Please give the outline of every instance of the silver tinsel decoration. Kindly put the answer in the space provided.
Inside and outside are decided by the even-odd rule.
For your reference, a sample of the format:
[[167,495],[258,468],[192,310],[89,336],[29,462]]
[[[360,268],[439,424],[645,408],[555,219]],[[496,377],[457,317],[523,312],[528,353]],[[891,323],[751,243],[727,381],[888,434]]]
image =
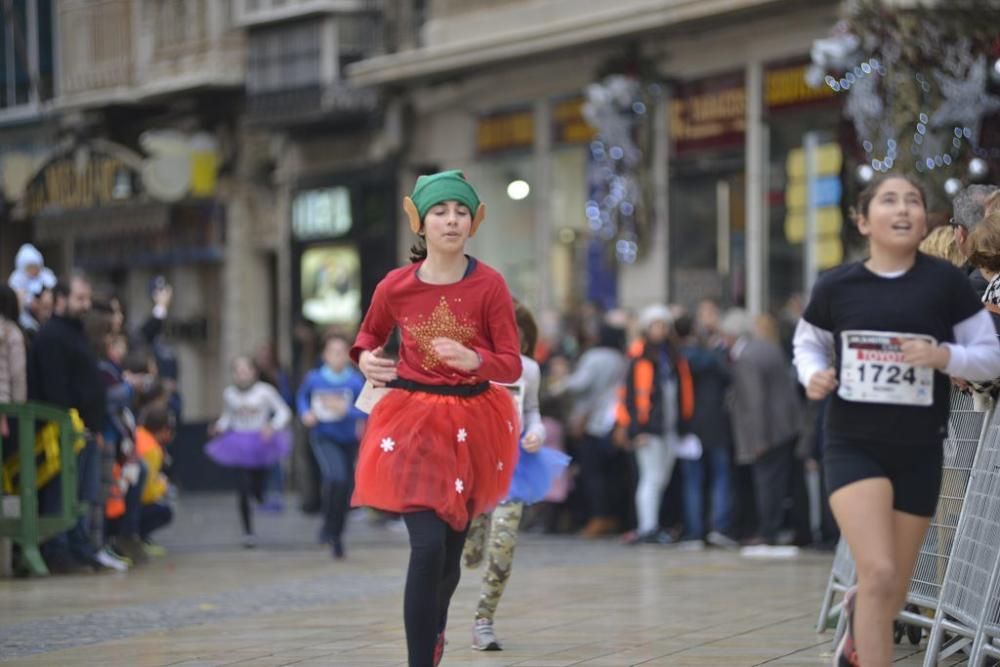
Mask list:
[[942,71],[935,71],[934,76],[940,86],[944,100],[940,108],[935,111],[931,117],[931,125],[938,127],[968,128],[970,133],[967,137],[974,148],[978,147],[982,118],[1000,110],[1000,97],[990,94],[987,90],[987,60],[985,56],[981,56],[970,63],[965,76],[949,74]]
[[597,130],[597,137],[591,144],[591,158],[588,164],[588,190],[591,197],[586,204],[586,213],[592,234],[604,242],[615,240],[616,257],[623,263],[634,263],[638,256],[637,208],[641,203],[641,190],[638,172],[642,159],[642,152],[635,140],[638,123],[647,113],[639,82],[632,78],[621,75],[613,75],[587,87],[583,114],[588,123]]

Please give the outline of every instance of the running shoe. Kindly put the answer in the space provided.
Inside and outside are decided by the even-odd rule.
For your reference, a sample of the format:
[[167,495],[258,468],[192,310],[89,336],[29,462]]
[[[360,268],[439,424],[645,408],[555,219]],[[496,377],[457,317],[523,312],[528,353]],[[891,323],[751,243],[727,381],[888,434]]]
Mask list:
[[129,566],[124,560],[119,558],[106,549],[102,549],[94,555],[94,560],[103,568],[110,569],[119,572],[128,572]]
[[845,594],[843,605],[843,612],[846,616],[846,629],[842,638],[838,645],[833,657],[833,667],[859,667],[857,652],[853,636],[853,619],[857,589],[856,586],[849,589]]
[[502,646],[495,634],[493,628],[493,623],[488,619],[477,619],[474,626],[472,648],[481,651],[498,651],[502,650]]

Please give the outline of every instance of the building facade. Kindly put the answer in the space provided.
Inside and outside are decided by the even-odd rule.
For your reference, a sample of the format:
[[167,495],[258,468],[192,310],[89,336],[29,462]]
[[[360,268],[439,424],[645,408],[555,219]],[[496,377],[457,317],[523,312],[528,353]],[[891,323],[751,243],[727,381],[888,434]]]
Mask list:
[[[670,2],[574,0],[433,0],[423,4],[425,20],[407,48],[349,66],[351,82],[391,90],[407,106],[410,138],[400,160],[400,195],[425,167],[463,167],[488,203],[488,221],[474,242],[474,252],[504,272],[514,293],[538,308],[565,310],[597,294],[590,259],[594,246],[586,211],[592,188],[593,132],[581,119],[586,88],[611,72],[634,75],[661,91],[650,108],[650,131],[645,142],[644,198],[649,225],[635,262],[615,266],[611,302],[630,307],[666,300],[689,303],[706,296],[746,305],[754,313],[776,306],[803,287],[804,250],[796,228],[797,202],[786,202],[786,188],[800,178],[799,159],[788,156],[803,146],[807,133],[821,146],[841,142],[839,102],[828,89],[809,89],[803,78],[813,40],[826,35],[837,18],[838,3],[785,0],[674,0]],[[530,192],[522,198],[523,186],[511,196],[507,186],[516,181],[528,182]]]

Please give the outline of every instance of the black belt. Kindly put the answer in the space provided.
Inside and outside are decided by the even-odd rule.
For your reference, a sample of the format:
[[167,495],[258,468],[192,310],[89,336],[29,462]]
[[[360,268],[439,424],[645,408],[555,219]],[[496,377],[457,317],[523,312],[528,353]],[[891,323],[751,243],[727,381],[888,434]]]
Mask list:
[[400,378],[390,381],[385,385],[391,388],[402,389],[407,391],[449,396],[468,397],[472,397],[480,395],[488,391],[490,387],[490,383],[486,382],[470,385],[437,385],[420,383]]

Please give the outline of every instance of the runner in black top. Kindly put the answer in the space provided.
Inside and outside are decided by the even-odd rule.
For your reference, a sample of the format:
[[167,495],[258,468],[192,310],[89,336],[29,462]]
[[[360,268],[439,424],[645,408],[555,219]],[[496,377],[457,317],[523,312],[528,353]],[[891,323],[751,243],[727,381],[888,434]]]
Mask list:
[[949,375],[970,380],[986,379],[1000,375],[1000,344],[991,320],[961,272],[946,263],[918,253],[917,248],[927,232],[925,199],[919,186],[904,176],[887,175],[876,178],[859,197],[857,225],[870,242],[870,258],[862,263],[845,265],[821,277],[795,334],[795,364],[810,399],[819,400],[836,391],[827,416],[827,448],[824,463],[832,510],[856,561],[859,584],[845,596],[849,628],[834,657],[835,666],[888,667],[892,656],[892,622],[902,605],[918,552],[936,505],[941,478],[942,446],[946,434],[949,405]]

